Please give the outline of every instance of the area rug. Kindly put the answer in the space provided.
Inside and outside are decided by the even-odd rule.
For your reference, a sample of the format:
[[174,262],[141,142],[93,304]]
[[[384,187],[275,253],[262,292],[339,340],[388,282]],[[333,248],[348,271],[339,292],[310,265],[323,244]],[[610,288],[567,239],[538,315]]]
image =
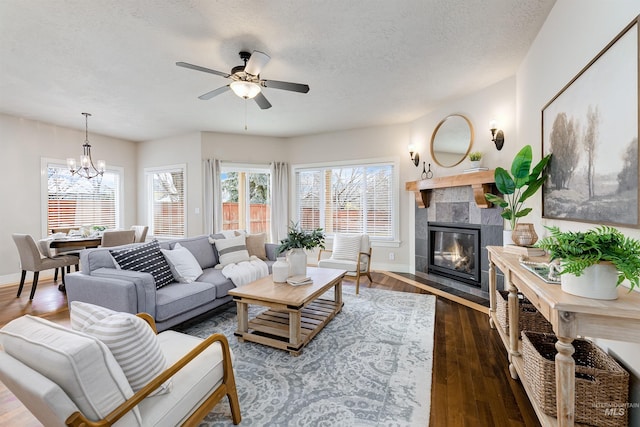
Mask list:
[[[228,337],[234,356],[234,367],[242,417],[242,426],[427,426],[429,419],[435,309],[435,296],[364,288],[357,297],[352,288],[348,287],[343,290],[344,308],[306,347],[300,356],[294,357],[287,352],[251,342],[238,343],[233,334],[236,328],[236,308],[231,304],[198,323],[183,324],[174,329],[196,336],[205,337],[214,332],[222,332]],[[227,398],[222,400],[205,419],[201,426],[223,426],[232,425]],[[250,318],[264,309],[250,306]]]

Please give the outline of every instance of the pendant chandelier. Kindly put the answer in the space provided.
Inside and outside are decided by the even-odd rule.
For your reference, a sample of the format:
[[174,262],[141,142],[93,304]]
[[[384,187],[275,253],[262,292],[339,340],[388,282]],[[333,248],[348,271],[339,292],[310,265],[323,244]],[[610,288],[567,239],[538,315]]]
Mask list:
[[83,146],[83,154],[80,158],[80,167],[77,167],[76,158],[68,158],[67,161],[68,168],[72,175],[77,175],[89,179],[103,175],[106,168],[106,164],[104,160],[97,160],[97,168],[94,164],[91,155],[91,146],[88,139],[88,117],[92,115],[89,113],[82,113],[85,117],[85,140]]

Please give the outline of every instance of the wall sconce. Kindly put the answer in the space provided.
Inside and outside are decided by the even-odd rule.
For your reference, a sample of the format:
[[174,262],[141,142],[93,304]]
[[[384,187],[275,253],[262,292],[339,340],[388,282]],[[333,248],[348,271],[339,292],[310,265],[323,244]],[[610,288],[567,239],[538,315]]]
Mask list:
[[413,143],[410,143],[408,147],[412,162],[413,162],[416,167],[418,167],[420,159],[419,154],[420,153],[415,152],[415,146]]
[[502,130],[497,129],[497,123],[495,120],[491,120],[490,125],[490,129],[492,137],[492,142],[494,142],[497,149],[499,151],[503,148],[504,142],[504,134]]

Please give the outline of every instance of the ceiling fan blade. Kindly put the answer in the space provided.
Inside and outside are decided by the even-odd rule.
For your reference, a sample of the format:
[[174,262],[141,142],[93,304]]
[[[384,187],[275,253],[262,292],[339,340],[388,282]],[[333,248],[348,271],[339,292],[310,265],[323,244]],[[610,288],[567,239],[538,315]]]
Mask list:
[[261,85],[268,88],[273,88],[291,91],[303,93],[308,93],[310,89],[307,84],[302,84],[287,82],[271,80],[262,80]]
[[226,78],[230,77],[230,74],[218,71],[203,67],[183,62],[176,62],[176,65],[182,67],[194,70],[213,74],[221,76]]
[[210,99],[227,91],[230,89],[229,85],[226,85],[204,94],[198,97],[198,98],[202,100],[206,100]]
[[262,68],[270,61],[270,56],[265,53],[258,51],[253,51],[247,63],[244,71],[249,74],[255,76],[259,75]]
[[261,109],[267,109],[272,107],[271,103],[265,97],[262,92],[259,93],[253,98],[258,105]]

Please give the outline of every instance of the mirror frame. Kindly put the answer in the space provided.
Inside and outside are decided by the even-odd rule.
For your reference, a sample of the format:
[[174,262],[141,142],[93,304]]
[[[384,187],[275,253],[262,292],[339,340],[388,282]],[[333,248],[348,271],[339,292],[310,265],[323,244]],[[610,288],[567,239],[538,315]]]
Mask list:
[[[461,114],[451,114],[442,119],[433,131],[431,139],[430,150],[431,156],[435,163],[442,167],[448,168],[456,166],[462,162],[467,156],[471,149],[473,145],[474,139],[474,131],[473,126],[470,120],[465,116]],[[435,155],[434,150],[434,143],[438,132],[441,127],[445,124],[447,120],[454,117],[460,117],[464,119],[469,127],[470,135],[466,151],[456,163],[449,165],[444,165],[438,161]]]

